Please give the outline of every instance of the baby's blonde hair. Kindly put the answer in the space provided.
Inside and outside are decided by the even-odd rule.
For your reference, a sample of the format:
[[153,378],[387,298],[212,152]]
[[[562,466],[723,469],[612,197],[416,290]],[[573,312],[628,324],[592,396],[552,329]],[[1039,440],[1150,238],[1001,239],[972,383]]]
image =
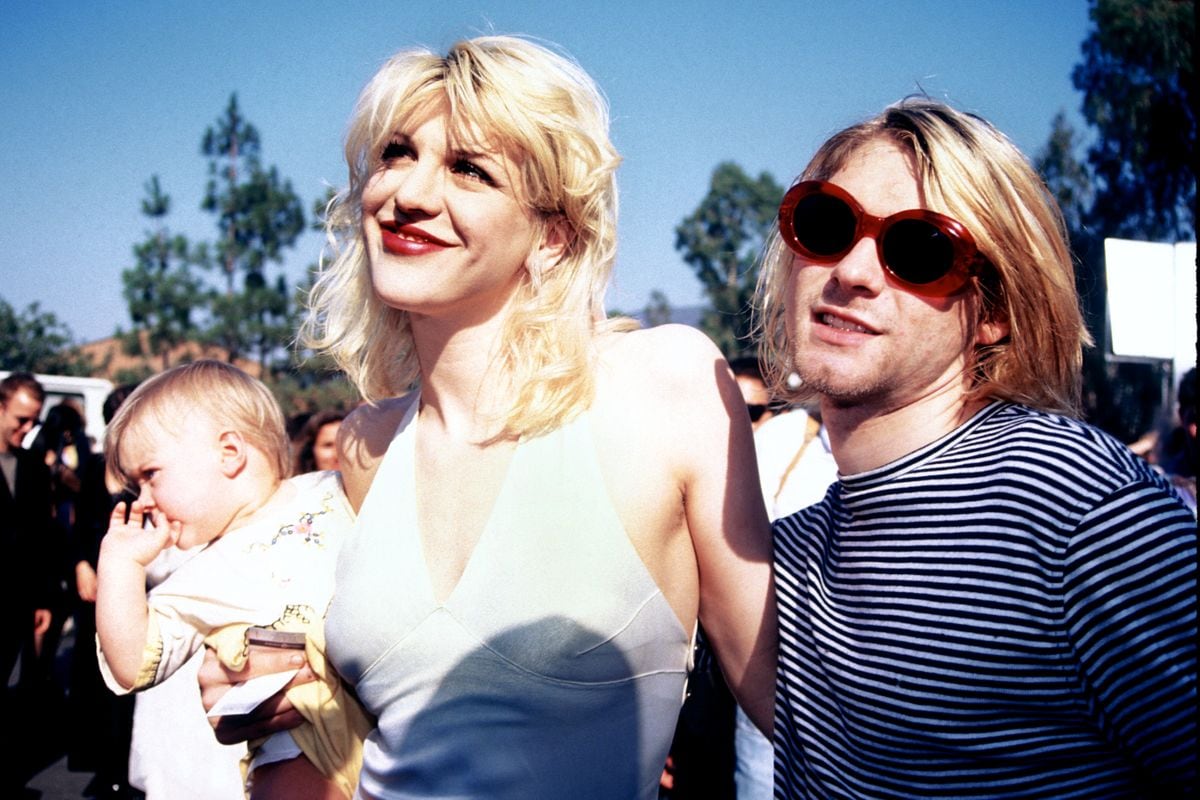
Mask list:
[[264,455],[278,482],[289,473],[288,444],[283,416],[277,401],[264,384],[233,365],[215,360],[201,360],[172,368],[141,383],[124,401],[106,427],[105,440],[106,473],[110,484],[133,487],[132,472],[134,466],[123,462],[122,441],[150,437],[175,430],[188,424],[189,416],[196,413],[205,414],[217,427],[236,431],[252,446]]

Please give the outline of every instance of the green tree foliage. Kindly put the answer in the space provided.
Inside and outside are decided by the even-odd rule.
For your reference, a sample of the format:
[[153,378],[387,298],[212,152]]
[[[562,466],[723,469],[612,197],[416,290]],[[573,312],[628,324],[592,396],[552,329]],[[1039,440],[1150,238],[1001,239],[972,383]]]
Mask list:
[[170,197],[163,192],[156,175],[145,185],[146,195],[142,202],[142,213],[150,219],[154,229],[147,232],[146,239],[133,247],[135,266],[122,272],[123,292],[134,328],[123,337],[127,352],[156,359],[163,370],[170,368],[170,352],[194,335],[198,329],[193,314],[205,303],[202,282],[192,271],[191,266],[204,260],[202,249],[192,250],[185,236],[170,234],[164,220],[170,212]]
[[1088,154],[1097,190],[1090,219],[1101,234],[1116,237],[1172,241],[1194,239],[1196,107],[1194,103],[1194,66],[1191,47],[1195,36],[1195,8],[1193,0],[1092,0],[1090,14],[1094,26],[1082,46],[1083,59],[1072,74],[1075,87],[1084,93],[1083,113],[1098,135]]
[[1190,0],[1092,0],[1090,14],[1093,26],[1082,46],[1082,59],[1073,72],[1073,83],[1084,95],[1082,110],[1095,135],[1084,164],[1074,157],[1079,142],[1061,114],[1055,119],[1049,142],[1034,161],[1063,210],[1071,237],[1083,310],[1097,347],[1085,352],[1083,408],[1088,420],[1127,443],[1153,428],[1165,407],[1163,364],[1112,359],[1108,356],[1107,303],[1103,241],[1107,237],[1176,241],[1195,237],[1195,110],[1192,41],[1194,37],[1194,3]]
[[1090,211],[1093,195],[1091,176],[1086,165],[1078,160],[1077,156],[1080,146],[1079,137],[1068,121],[1064,111],[1058,111],[1052,122],[1051,133],[1047,143],[1033,160],[1034,167],[1038,170],[1062,210],[1071,238],[1084,234],[1084,219]]
[[677,226],[675,247],[692,268],[703,285],[711,304],[702,321],[701,326],[729,359],[754,351],[751,339],[751,305],[757,273],[754,267],[776,214],[783,190],[766,171],[753,180],[734,162],[723,162],[714,171],[708,192],[695,211]]
[[20,312],[0,297],[0,369],[51,374],[90,376],[95,368],[91,360],[80,353],[75,344],[70,329],[51,312],[42,310],[36,301]]
[[[315,411],[331,408],[352,408],[361,399],[352,385],[329,357],[318,354],[296,343],[290,350],[290,362],[286,375],[279,375],[274,387],[288,413]],[[311,263],[308,268],[305,282],[296,289],[290,312],[289,328],[294,335],[307,314],[308,297],[319,273],[320,263]],[[311,230],[324,231],[326,211],[335,191],[328,189],[324,196],[314,201],[311,210]]]
[[243,117],[234,93],[223,115],[205,132],[200,150],[209,160],[209,180],[202,208],[216,216],[219,235],[214,249],[215,260],[225,276],[225,294],[212,296],[212,325],[205,338],[225,348],[231,360],[243,355],[256,357],[266,373],[270,358],[285,346],[291,335],[288,309],[291,298],[282,274],[273,280],[267,273],[269,263],[281,263],[285,249],[292,247],[305,226],[301,200],[273,166],[266,169],[261,162],[261,142],[258,130]]

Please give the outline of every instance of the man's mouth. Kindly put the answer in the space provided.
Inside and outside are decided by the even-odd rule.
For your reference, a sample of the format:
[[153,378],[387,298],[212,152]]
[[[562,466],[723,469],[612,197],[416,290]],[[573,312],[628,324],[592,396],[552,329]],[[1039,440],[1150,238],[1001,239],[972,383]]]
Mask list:
[[818,315],[819,321],[823,324],[837,329],[870,334],[874,332],[859,324],[831,313],[826,312]]

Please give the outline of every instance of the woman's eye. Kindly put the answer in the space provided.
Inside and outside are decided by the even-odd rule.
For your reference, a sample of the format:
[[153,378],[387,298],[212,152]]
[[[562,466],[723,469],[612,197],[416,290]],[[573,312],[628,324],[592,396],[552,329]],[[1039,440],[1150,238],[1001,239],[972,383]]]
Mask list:
[[494,185],[494,181],[488,172],[470,161],[465,159],[458,159],[453,166],[453,171],[458,174],[473,178],[481,181],[490,185]]
[[381,155],[381,161],[388,162],[412,156],[412,150],[409,145],[399,142],[388,142]]

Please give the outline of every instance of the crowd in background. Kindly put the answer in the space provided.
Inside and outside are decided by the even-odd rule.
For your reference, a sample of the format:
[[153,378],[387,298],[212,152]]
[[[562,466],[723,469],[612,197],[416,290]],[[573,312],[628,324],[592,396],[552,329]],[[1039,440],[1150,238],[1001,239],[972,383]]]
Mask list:
[[[104,453],[87,437],[82,409],[69,399],[45,410],[33,377],[17,373],[6,381],[0,400],[6,459],[18,454],[28,473],[8,478],[8,497],[34,498],[41,511],[8,516],[2,523],[7,544],[32,535],[6,567],[24,574],[8,584],[22,586],[26,596],[9,608],[49,610],[49,623],[26,626],[7,669],[5,713],[40,721],[17,748],[28,757],[8,759],[5,796],[21,797],[23,783],[58,743],[72,771],[94,773],[86,797],[144,797],[147,786],[161,788],[186,780],[197,797],[218,795],[238,788],[240,748],[218,745],[198,709],[194,667],[136,698],[145,712],[139,737],[134,735],[135,696],[112,696],[99,677],[94,646],[97,557],[113,504],[119,499],[104,483]],[[703,638],[663,780],[662,797],[770,797],[771,746],[738,709]],[[764,499],[773,521],[819,499],[837,472],[817,415],[810,410],[772,403],[755,358],[731,363],[753,424]],[[1152,447],[1130,446],[1170,480],[1192,511],[1196,511],[1196,425],[1195,371],[1192,367],[1179,382],[1174,418],[1151,434]],[[288,419],[294,474],[338,469],[336,435],[346,410],[328,409],[296,414]],[[202,766],[186,777],[177,754],[182,739]],[[106,423],[134,385],[116,388],[105,403]],[[197,705],[189,720],[173,713],[182,701]],[[153,720],[170,716],[168,740]],[[13,638],[11,621],[5,635]]]

